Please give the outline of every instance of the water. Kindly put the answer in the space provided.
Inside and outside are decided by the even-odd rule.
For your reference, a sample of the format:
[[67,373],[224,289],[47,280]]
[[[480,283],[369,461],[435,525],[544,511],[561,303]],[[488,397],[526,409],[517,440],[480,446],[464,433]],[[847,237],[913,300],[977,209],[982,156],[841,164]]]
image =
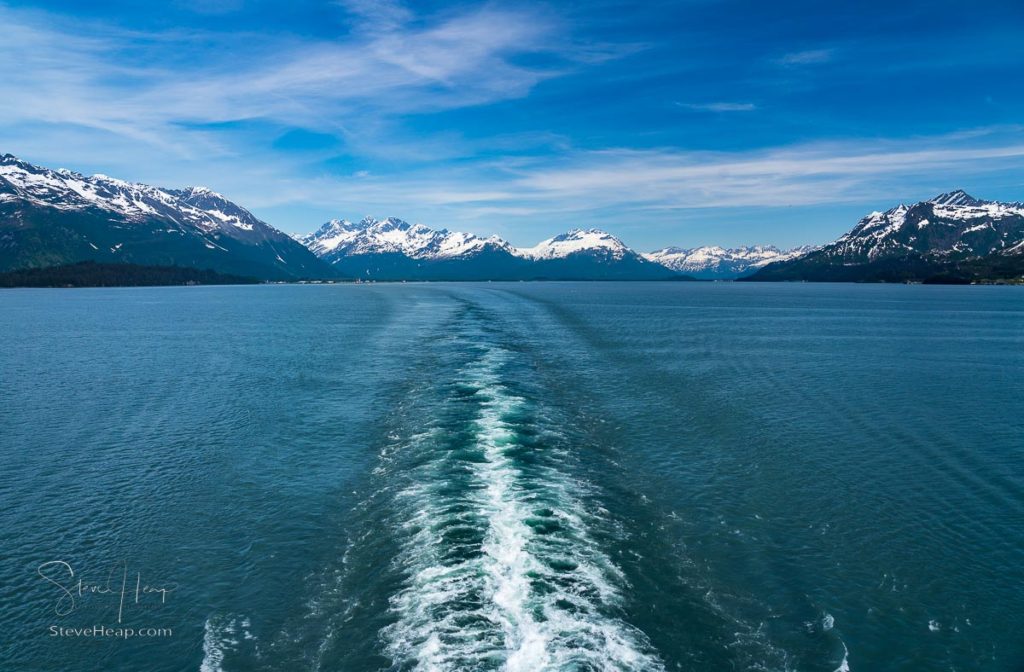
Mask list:
[[[1024,298],[1018,288],[657,283],[462,284],[458,285],[284,286],[5,291],[0,294],[0,503],[0,670],[396,671],[921,670],[1020,671],[1024,664]],[[53,635],[51,629],[96,626],[171,630],[150,636]],[[85,581],[70,613],[56,614],[61,588]]]

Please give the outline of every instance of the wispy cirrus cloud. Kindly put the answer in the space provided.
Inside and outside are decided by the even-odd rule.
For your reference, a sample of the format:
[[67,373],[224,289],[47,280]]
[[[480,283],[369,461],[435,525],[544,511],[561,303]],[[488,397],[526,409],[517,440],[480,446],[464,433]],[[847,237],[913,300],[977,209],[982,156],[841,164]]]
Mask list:
[[862,200],[887,189],[904,189],[911,184],[946,184],[951,170],[962,179],[1024,163],[1024,134],[1018,133],[1012,144],[972,145],[950,137],[896,141],[814,143],[789,147],[731,153],[619,149],[586,153],[558,168],[532,171],[519,179],[519,186],[542,196],[553,195],[562,202],[601,202],[655,208],[688,208],[809,205]]
[[[348,9],[379,29],[338,41],[308,40],[238,34],[174,33],[140,33],[99,25],[72,25],[43,14],[0,7],[5,36],[0,43],[0,66],[6,74],[0,81],[0,119],[6,124],[40,122],[88,127],[136,141],[186,152],[189,145],[203,146],[201,125],[257,121],[331,132],[344,136],[357,127],[371,130],[390,117],[465,108],[525,96],[537,83],[561,75],[574,59],[553,37],[554,24],[533,13],[485,7],[406,27],[408,11],[395,3],[346,2]],[[522,56],[544,56],[529,66],[516,61]],[[195,57],[195,44],[208,45],[201,57]],[[175,51],[191,54],[188,59],[175,56]]]
[[697,111],[722,112],[742,112],[753,111],[758,108],[754,103],[744,102],[722,102],[700,103],[691,103],[675,102],[675,105],[685,109]]
[[506,223],[522,218],[570,216],[574,223],[603,221],[612,212],[620,224],[671,218],[673,213],[715,208],[775,208],[864,203],[879,207],[903,198],[922,198],[959,186],[966,186],[1000,172],[1024,166],[1024,128],[1007,127],[901,140],[819,142],[757,150],[720,152],[644,149],[568,150],[556,159],[538,155],[474,162],[468,165],[391,175],[368,175],[359,180],[327,178],[314,184],[293,182],[289,198],[304,201],[328,199],[333,203],[360,203],[358,214],[371,213],[381,215],[400,213],[439,225],[463,224],[491,233],[495,218]]
[[413,19],[414,15],[410,9],[396,0],[338,0],[338,4],[353,16],[358,18],[361,26],[366,29],[392,31],[400,28]]
[[792,66],[813,65],[826,63],[833,60],[836,53],[834,49],[813,49],[788,53],[775,60],[777,64],[785,66]]

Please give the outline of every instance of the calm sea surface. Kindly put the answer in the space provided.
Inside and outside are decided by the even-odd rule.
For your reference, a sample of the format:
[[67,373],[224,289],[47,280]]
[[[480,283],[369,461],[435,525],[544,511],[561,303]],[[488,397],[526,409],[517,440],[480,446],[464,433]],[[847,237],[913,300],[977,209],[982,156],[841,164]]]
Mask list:
[[668,283],[493,284],[0,290],[0,669],[22,672],[163,671],[515,671],[799,670],[1024,671],[1024,293],[1019,288]]

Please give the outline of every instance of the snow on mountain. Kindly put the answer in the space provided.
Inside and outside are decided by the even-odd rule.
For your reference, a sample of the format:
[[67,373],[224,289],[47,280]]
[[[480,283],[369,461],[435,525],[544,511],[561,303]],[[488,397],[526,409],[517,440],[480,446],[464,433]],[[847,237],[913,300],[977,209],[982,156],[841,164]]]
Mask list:
[[252,231],[260,222],[248,211],[232,203],[221,195],[204,187],[190,187],[183,190],[168,190],[137,183],[132,183],[100,174],[86,176],[64,169],[52,170],[35,166],[10,155],[2,155],[0,161],[0,202],[20,201],[61,210],[82,210],[93,207],[115,213],[130,221],[139,221],[155,217],[165,217],[179,224],[189,224],[207,232],[218,230],[229,232],[233,230]]
[[738,277],[756,270],[769,263],[791,259],[814,250],[812,246],[804,246],[788,250],[781,250],[774,246],[757,245],[734,248],[725,248],[718,246],[706,246],[691,248],[668,247],[642,255],[647,259],[678,272],[701,278],[725,279]]
[[873,212],[861,219],[853,229],[832,243],[794,259],[765,267],[752,276],[753,280],[901,281],[948,277],[972,280],[1013,277],[1024,272],[1024,204],[980,200],[960,189],[912,205],[900,204],[884,212]]
[[1000,219],[1008,217],[1024,215],[1024,203],[1019,202],[1009,203],[1004,203],[993,201],[983,201],[970,196],[961,190],[941,195],[930,201],[936,216],[942,218],[967,220],[989,218]]
[[894,256],[916,254],[928,257],[967,258],[997,253],[1014,248],[1024,241],[1024,204],[979,200],[960,189],[910,206],[901,204],[885,212],[873,212],[864,218],[849,232],[821,250],[827,257],[841,259],[846,263],[861,263]]
[[497,236],[491,236],[487,238],[481,238],[471,233],[453,232],[446,235],[442,240],[440,246],[436,249],[435,256],[443,258],[456,258],[475,254],[486,249],[499,249],[510,253],[512,249],[510,244]]
[[357,223],[346,220],[330,220],[315,232],[300,239],[315,254],[329,261],[344,256],[349,256],[398,253],[413,259],[450,259],[472,256],[488,249],[511,252],[512,248],[507,242],[496,236],[482,238],[471,233],[450,232],[445,229],[435,230],[421,224],[413,224],[391,217],[381,220],[368,217]]
[[517,248],[513,251],[517,256],[534,260],[546,260],[564,258],[573,255],[584,253],[592,255],[599,255],[614,259],[621,259],[628,254],[635,254],[620,239],[606,232],[596,229],[573,229],[567,232],[545,240],[530,248]]
[[330,220],[324,224],[315,232],[304,235],[296,234],[292,236],[318,256],[322,256],[333,251],[347,242],[358,234],[359,230],[353,223],[347,220]]
[[301,240],[311,251],[343,273],[360,277],[384,279],[495,279],[512,280],[535,279],[653,279],[674,277],[674,272],[644,259],[612,235],[595,229],[585,230],[574,229],[529,248],[515,248],[498,236],[484,238],[474,234],[431,229],[421,224],[413,224],[394,218],[380,220],[366,218],[357,223],[344,220],[332,220]]

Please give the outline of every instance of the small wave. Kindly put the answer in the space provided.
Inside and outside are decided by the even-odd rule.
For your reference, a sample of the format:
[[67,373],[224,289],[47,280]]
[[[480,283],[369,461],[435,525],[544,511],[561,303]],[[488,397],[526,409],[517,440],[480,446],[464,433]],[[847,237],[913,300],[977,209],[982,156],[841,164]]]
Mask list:
[[849,652],[847,646],[843,642],[843,656],[841,661],[838,667],[833,672],[850,672],[850,668],[848,660]]

